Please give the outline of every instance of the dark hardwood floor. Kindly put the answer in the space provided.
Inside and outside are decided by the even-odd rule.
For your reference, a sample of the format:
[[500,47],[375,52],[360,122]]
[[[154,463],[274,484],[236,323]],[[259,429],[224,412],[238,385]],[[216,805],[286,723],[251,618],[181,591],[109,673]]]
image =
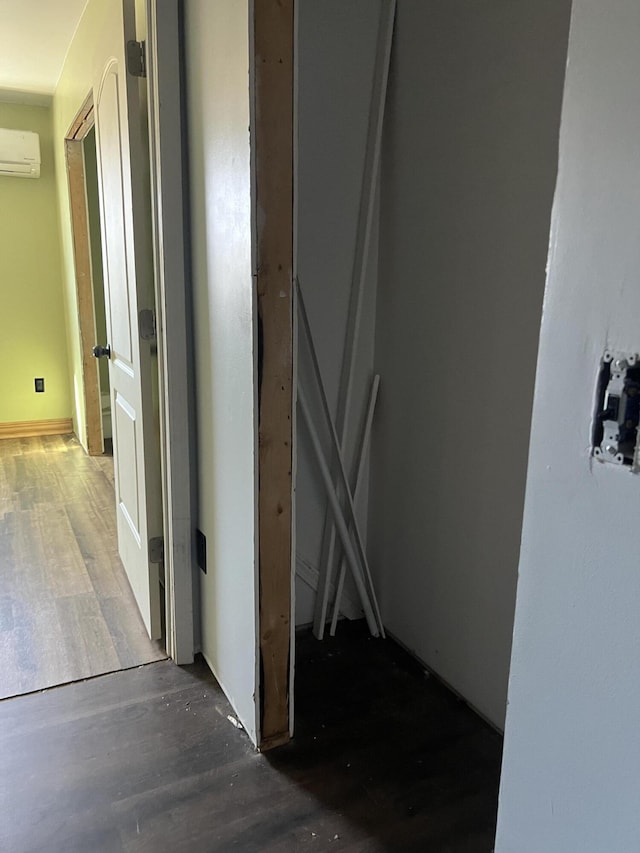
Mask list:
[[0,703],[0,850],[12,853],[108,851],[171,853],[311,851],[410,851],[431,853],[490,853],[493,842],[502,739],[391,641],[371,640],[359,624],[340,624],[338,637],[319,643],[307,634],[298,637],[295,741],[265,756],[255,753],[245,735],[228,721],[232,711],[203,662],[181,669],[166,661]]
[[50,436],[37,438],[0,440],[0,698],[24,693],[167,657],[161,644],[149,641],[117,552],[112,457],[88,457],[73,436]]

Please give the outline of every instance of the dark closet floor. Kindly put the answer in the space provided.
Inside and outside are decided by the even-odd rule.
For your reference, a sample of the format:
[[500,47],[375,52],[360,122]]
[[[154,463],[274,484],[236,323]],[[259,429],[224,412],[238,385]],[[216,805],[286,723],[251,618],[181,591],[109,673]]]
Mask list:
[[28,851],[150,851],[164,853],[217,851],[437,851],[441,853],[488,853],[492,851],[502,739],[390,641],[368,639],[360,624],[340,625],[338,639],[318,643],[308,635],[299,637],[296,701],[297,735],[291,744],[264,756],[254,752],[245,735],[230,723],[231,709],[203,662],[181,669],[166,661],[0,702],[0,850],[21,853]]

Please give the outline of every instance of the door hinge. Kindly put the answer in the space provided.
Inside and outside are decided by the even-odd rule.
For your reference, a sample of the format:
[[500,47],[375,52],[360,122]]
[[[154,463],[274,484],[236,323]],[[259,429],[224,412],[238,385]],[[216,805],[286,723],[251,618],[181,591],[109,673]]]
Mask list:
[[153,341],[156,337],[156,321],[155,312],[151,309],[142,309],[139,313],[139,334],[141,339],[145,341]]
[[133,76],[146,78],[146,58],[145,41],[140,42],[130,39],[127,43],[127,49],[126,53],[127,59],[127,70]]
[[164,562],[164,540],[162,536],[150,538],[148,545],[149,549],[149,561],[154,564],[159,564]]

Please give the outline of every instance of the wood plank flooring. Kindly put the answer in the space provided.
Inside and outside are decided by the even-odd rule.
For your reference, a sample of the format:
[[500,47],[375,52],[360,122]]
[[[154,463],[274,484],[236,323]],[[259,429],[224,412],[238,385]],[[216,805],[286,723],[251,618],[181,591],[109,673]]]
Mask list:
[[490,853],[493,843],[502,739],[391,641],[371,640],[360,625],[340,626],[338,637],[319,643],[308,634],[297,638],[296,736],[290,744],[265,755],[256,754],[245,735],[227,719],[233,712],[204,663],[181,669],[167,661],[0,703],[0,850],[15,853],[85,853],[187,853],[292,853],[296,851],[370,853]]
[[163,645],[149,641],[117,553],[112,457],[88,457],[73,436],[49,436],[32,438],[0,440],[0,699],[165,658]]

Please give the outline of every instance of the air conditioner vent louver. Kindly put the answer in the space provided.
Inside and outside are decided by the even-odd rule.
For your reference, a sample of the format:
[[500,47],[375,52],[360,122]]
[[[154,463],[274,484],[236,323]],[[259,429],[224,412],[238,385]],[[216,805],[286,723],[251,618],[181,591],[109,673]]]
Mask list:
[[38,134],[29,131],[0,129],[0,176],[35,178],[40,178],[40,167],[41,163],[39,138]]

